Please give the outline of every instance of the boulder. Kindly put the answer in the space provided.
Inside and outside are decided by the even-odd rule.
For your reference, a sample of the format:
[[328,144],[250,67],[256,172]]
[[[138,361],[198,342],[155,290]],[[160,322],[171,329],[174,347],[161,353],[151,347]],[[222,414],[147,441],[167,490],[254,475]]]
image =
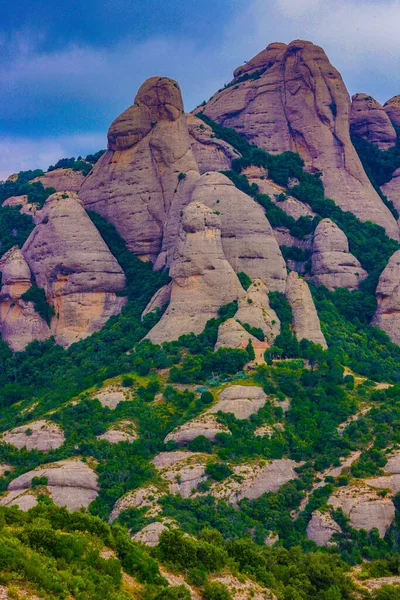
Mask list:
[[350,131],[351,135],[357,138],[362,138],[375,145],[382,150],[386,150],[396,145],[397,139],[396,132],[389,117],[381,105],[375,99],[368,95],[363,93],[353,95],[352,100],[350,116]]
[[203,204],[193,202],[184,209],[174,263],[170,271],[172,282],[170,303],[165,313],[147,336],[154,344],[177,339],[182,335],[192,332],[198,334],[202,332],[208,320],[217,316],[221,306],[239,298],[244,291],[233,269],[225,257],[221,242],[221,228],[219,216]]
[[324,336],[321,330],[320,323],[318,316],[307,282],[300,278],[296,272],[293,271],[288,275],[285,293],[288,301],[291,305],[293,318],[293,326],[298,340],[307,339],[316,344],[320,344],[325,349],[328,347]]
[[383,106],[383,108],[393,124],[398,127],[400,126],[400,95],[397,95],[387,101]]
[[164,444],[171,440],[182,446],[200,436],[204,436],[211,441],[215,441],[217,433],[225,433],[230,434],[229,429],[224,425],[218,422],[215,416],[211,414],[206,415],[202,415],[191,420],[169,433],[164,440]]
[[54,308],[56,314],[51,321],[51,332],[59,344],[67,346],[89,335],[103,326],[110,316],[119,314],[127,298],[117,296],[116,292],[123,290],[125,286],[125,278],[124,273],[85,211],[79,198],[73,193],[56,193],[49,197],[38,215],[37,225],[24,244],[22,252],[34,276],[37,285],[44,289],[47,300]]
[[327,218],[320,221],[314,232],[313,243],[312,264],[311,268],[312,280],[316,285],[323,285],[332,291],[338,288],[343,287],[353,290],[357,289],[361,281],[366,278],[368,274],[361,266],[359,262],[349,251],[349,246],[347,238],[343,231],[332,221]]
[[245,272],[251,279],[258,278],[262,279],[271,291],[284,291],[286,275],[286,265],[274,236],[272,229],[265,215],[264,209],[251,198],[236,188],[227,177],[220,173],[213,172],[202,175],[195,187],[192,197],[194,203],[202,203],[218,214],[221,220],[221,230],[222,248],[227,259],[236,272]]
[[201,174],[211,171],[222,171],[230,169],[232,161],[240,156],[238,152],[228,143],[217,138],[212,131],[211,127],[195,116],[191,114],[186,114],[187,122],[190,138],[192,151]]
[[165,531],[169,529],[164,523],[156,521],[147,525],[141,530],[134,535],[133,538],[136,542],[142,543],[150,547],[153,547],[157,545],[160,537],[164,530]]
[[169,264],[178,234],[181,210],[190,202],[192,189],[199,175],[198,168],[192,152],[180,89],[176,81],[163,77],[152,77],[141,86],[135,99],[135,103],[117,118],[111,125],[108,132],[108,151],[101,157],[87,177],[80,191],[85,207],[100,214],[114,225],[127,244],[128,249],[144,259],[155,260],[158,256],[158,269]]
[[306,534],[308,539],[314,541],[319,546],[327,546],[335,533],[341,533],[341,528],[334,520],[329,513],[325,512],[316,511],[312,513],[312,517],[307,526]]
[[391,257],[387,265],[380,276],[376,292],[376,296],[378,305],[372,323],[387,333],[393,342],[400,344],[400,250],[397,250]]
[[38,208],[38,204],[30,203],[28,201],[28,195],[21,195],[19,196],[12,196],[6,199],[2,204],[3,207],[20,207],[19,213],[24,214],[30,215],[34,220]]
[[[189,498],[198,485],[207,479],[205,472],[206,464],[209,459],[208,455],[203,455],[199,453],[185,453],[177,451],[171,454],[181,455],[178,459],[168,465],[162,466],[161,461],[156,458],[153,462],[157,468],[161,477],[168,482],[168,489],[170,494],[179,494],[184,498]],[[187,456],[182,456],[184,454]]]
[[267,396],[261,387],[255,386],[248,386],[235,385],[225,388],[220,394],[217,403],[206,412],[211,414],[220,412],[229,413],[233,413],[237,419],[248,419],[252,414],[256,414],[265,404],[267,400]]
[[[254,346],[259,340],[249,333],[244,328],[235,318],[231,318],[221,324],[218,329],[218,337],[214,349],[215,351],[221,348],[240,348],[245,349],[247,346],[250,340]],[[269,346],[265,343],[265,349]]]
[[372,186],[363,168],[350,139],[349,130],[350,98],[339,72],[333,67],[322,49],[308,41],[295,40],[289,44],[272,44],[246,64],[236,70],[231,84],[217,93],[203,106],[193,112],[202,112],[225,127],[232,127],[245,136],[248,141],[274,154],[289,151],[298,152],[311,172],[321,172],[327,198],[332,198],[343,210],[352,212],[363,221],[372,221],[384,227],[389,236],[399,239],[397,222]]
[[161,507],[157,502],[159,497],[163,495],[158,488],[153,485],[146,485],[148,486],[141,487],[126,494],[117,501],[109,517],[109,522],[113,523],[117,518],[121,512],[130,508],[146,508],[146,516],[156,516],[161,511]]
[[15,245],[1,257],[0,262],[1,281],[0,298],[0,325],[1,337],[10,347],[14,351],[23,351],[27,345],[35,339],[44,340],[50,337],[51,332],[47,324],[36,311],[33,303],[22,299],[23,294],[31,287],[31,273],[28,265],[20,249]]
[[102,406],[110,408],[112,410],[114,410],[120,402],[127,400],[126,393],[123,389],[117,386],[108,386],[94,393],[93,393],[92,397],[99,400]]
[[138,439],[134,424],[128,420],[123,420],[114,424],[104,433],[98,436],[97,435],[98,439],[107,441],[114,444],[121,442],[132,442]]
[[60,447],[64,443],[65,439],[64,433],[60,427],[55,423],[43,419],[28,423],[5,432],[0,437],[1,441],[10,444],[18,449],[26,448],[29,452],[30,450],[47,451]]
[[391,499],[385,497],[379,496],[377,492],[361,482],[357,485],[352,485],[340,488],[329,498],[328,503],[335,509],[341,508],[345,514],[349,517],[351,526],[358,530],[363,529],[370,532],[373,528],[378,529],[380,537],[383,537],[395,518],[395,508]]
[[68,510],[73,511],[82,508],[87,508],[92,501],[96,498],[99,488],[97,481],[97,476],[91,468],[85,463],[78,459],[69,459],[46,465],[37,468],[22,475],[11,481],[8,487],[9,494],[1,499],[0,505],[19,504],[17,501],[18,497],[24,495],[26,490],[30,489],[34,477],[42,478],[43,477],[47,478],[46,486],[50,495],[55,503],[60,506],[66,506]]
[[47,172],[40,176],[34,179],[29,183],[41,182],[45,188],[52,188],[57,192],[67,191],[74,192],[79,192],[80,189],[85,179],[85,175],[80,171],[76,171],[70,168],[60,168]]
[[251,327],[259,328],[264,332],[266,341],[271,345],[280,331],[280,321],[274,310],[270,307],[268,295],[268,289],[264,282],[260,279],[255,279],[252,283],[243,297],[239,299],[238,310],[235,315],[235,319],[244,324],[247,324]]

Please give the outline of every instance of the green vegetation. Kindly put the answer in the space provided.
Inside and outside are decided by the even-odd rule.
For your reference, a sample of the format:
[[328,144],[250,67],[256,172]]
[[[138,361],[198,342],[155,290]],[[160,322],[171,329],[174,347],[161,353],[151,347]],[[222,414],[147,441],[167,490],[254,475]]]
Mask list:
[[[71,169],[74,171],[78,171],[82,172],[86,176],[90,172],[93,166],[92,162],[89,162],[79,157],[76,160],[73,156],[72,158],[64,158],[59,160],[55,165],[50,165],[47,170],[50,172],[57,169]],[[95,156],[96,155],[90,155],[93,161]]]
[[238,272],[237,275],[241,284],[243,288],[247,291],[251,284],[251,279],[246,273],[242,272]]
[[41,289],[35,285],[33,285],[21,296],[24,301],[33,303],[36,312],[50,325],[51,318],[55,315],[54,308],[48,303],[46,297],[45,292],[42,287]]
[[349,248],[369,274],[369,278],[364,284],[364,289],[373,294],[379,276],[391,256],[400,247],[396,241],[388,238],[383,228],[370,222],[362,222],[350,212],[345,212],[331,200],[324,197],[323,186],[319,174],[312,175],[303,170],[304,163],[297,153],[287,152],[277,155],[272,155],[249,143],[234,130],[222,127],[199,112],[198,117],[211,126],[216,136],[230,143],[242,156],[232,162],[232,170],[225,173],[235,184],[240,189],[251,196],[264,207],[268,219],[273,227],[286,226],[294,237],[303,237],[312,231],[317,224],[318,218],[313,220],[303,217],[296,221],[274,204],[268,196],[259,193],[256,184],[249,184],[246,176],[240,172],[250,164],[268,169],[268,176],[278,184],[286,187],[290,181],[298,182],[290,188],[290,195],[309,205],[320,218],[330,218],[343,230],[349,241]]

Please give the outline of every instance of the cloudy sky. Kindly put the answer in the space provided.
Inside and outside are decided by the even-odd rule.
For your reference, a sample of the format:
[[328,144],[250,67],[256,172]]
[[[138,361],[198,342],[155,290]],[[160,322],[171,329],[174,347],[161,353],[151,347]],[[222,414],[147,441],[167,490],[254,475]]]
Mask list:
[[190,110],[231,79],[233,69],[274,41],[288,42],[294,39],[308,39],[324,48],[332,62],[342,73],[350,93],[367,92],[381,102],[400,93],[400,55],[399,50],[400,0],[67,0],[15,0],[2,6],[0,28],[0,179],[22,169],[45,167],[62,157],[82,155],[105,147],[106,131],[113,118],[132,103],[138,87],[147,78],[154,75],[164,75],[177,79],[182,89],[186,109]]

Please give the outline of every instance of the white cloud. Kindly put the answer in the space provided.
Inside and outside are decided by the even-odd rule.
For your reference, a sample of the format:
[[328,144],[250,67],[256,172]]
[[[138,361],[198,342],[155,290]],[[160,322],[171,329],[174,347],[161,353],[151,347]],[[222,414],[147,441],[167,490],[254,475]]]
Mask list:
[[50,165],[55,163],[61,158],[88,154],[96,151],[106,146],[105,135],[88,134],[90,135],[75,135],[56,138],[44,138],[38,139],[22,138],[18,139],[14,138],[0,138],[0,180],[6,179],[10,174],[24,170],[40,168],[44,170]]

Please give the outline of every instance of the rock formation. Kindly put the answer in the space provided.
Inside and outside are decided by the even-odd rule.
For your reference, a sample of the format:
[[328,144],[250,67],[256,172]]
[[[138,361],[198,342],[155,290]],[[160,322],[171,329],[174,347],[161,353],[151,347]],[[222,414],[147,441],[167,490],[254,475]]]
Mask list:
[[180,89],[177,83],[165,77],[153,77],[145,82],[138,91],[134,104],[118,117],[111,125],[108,132],[108,151],[101,157],[87,177],[79,193],[87,209],[94,210],[113,223],[126,242],[129,250],[145,259],[155,260],[160,253],[157,267],[161,268],[170,263],[170,257],[178,231],[181,211],[189,203],[193,186],[199,175],[197,165],[192,153]]
[[383,185],[381,187],[382,192],[386,195],[388,199],[392,201],[397,211],[400,211],[400,167],[393,172],[391,180]]
[[382,150],[386,150],[396,145],[397,139],[396,132],[387,114],[381,105],[375,99],[368,95],[363,93],[353,95],[352,100],[350,116],[350,133],[355,137],[364,139],[374,144]]
[[134,422],[127,420],[122,420],[116,423],[115,423],[104,433],[96,437],[101,440],[104,440],[110,443],[128,442],[132,442],[139,438],[136,432]]
[[367,273],[361,266],[359,262],[349,251],[349,246],[347,238],[343,231],[330,219],[323,219],[318,225],[315,230],[313,240],[312,266],[311,270],[312,280],[316,285],[323,285],[330,290],[334,290],[340,287],[345,287],[351,290],[357,289],[361,281],[366,278]]
[[161,310],[165,305],[169,304],[171,297],[171,291],[172,285],[169,283],[160,288],[154,295],[149,302],[144,310],[142,314],[142,318],[148,314],[157,310],[157,309]]
[[35,339],[43,340],[50,337],[51,333],[47,324],[37,313],[32,302],[27,302],[22,299],[22,295],[31,287],[31,273],[28,265],[19,247],[12,247],[0,260],[1,283],[0,296],[0,329],[2,338],[10,347],[14,351],[22,351],[31,342]]
[[237,321],[236,317],[227,320],[220,325],[218,329],[218,335],[214,350],[218,350],[220,348],[241,348],[245,349],[249,341],[254,345],[258,340],[252,335]]
[[26,448],[27,451],[35,450],[42,451],[46,451],[60,447],[65,442],[65,437],[61,428],[55,423],[41,419],[15,428],[2,434],[0,440],[9,444],[19,449]]
[[36,284],[44,289],[48,302],[54,307],[56,315],[51,320],[51,330],[59,344],[67,346],[101,328],[109,317],[119,313],[126,299],[116,296],[116,292],[124,289],[125,277],[122,270],[87,215],[78,197],[74,194],[56,193],[49,197],[38,215],[38,224],[23,246],[22,252],[34,276]]
[[274,236],[272,229],[265,215],[263,208],[251,198],[236,188],[232,182],[225,176],[219,173],[213,172],[202,175],[195,187],[192,198],[193,202],[201,202],[220,215],[222,244],[224,254],[236,272],[245,272],[251,279],[258,278],[262,279],[271,291],[284,291],[286,275],[286,265]]
[[267,342],[271,345],[280,331],[280,322],[278,317],[274,310],[269,306],[268,289],[264,282],[260,279],[255,279],[243,297],[239,299],[238,310],[235,315],[235,319],[239,321],[243,324],[247,324],[251,327],[255,327],[261,329],[264,333]]
[[234,385],[226,388],[220,393],[218,401],[207,413],[217,413],[220,411],[226,413],[233,413],[237,419],[248,419],[252,414],[256,414],[266,403],[267,397],[265,393],[261,387],[253,386],[246,386]]
[[21,195],[17,196],[12,196],[6,199],[2,204],[3,207],[9,206],[12,207],[20,207],[19,213],[26,214],[31,216],[34,218],[38,208],[38,205],[33,203],[28,203],[28,195]]
[[397,250],[391,257],[386,267],[381,274],[376,291],[376,295],[378,306],[372,323],[387,333],[393,342],[400,344],[400,250]]
[[85,175],[80,171],[76,171],[70,168],[60,168],[47,172],[40,176],[34,179],[29,183],[41,182],[45,188],[52,188],[57,192],[67,191],[74,192],[79,192],[80,189],[85,179]]
[[390,498],[380,496],[377,491],[370,488],[361,482],[359,485],[349,486],[339,488],[328,500],[328,504],[332,505],[334,509],[342,508],[343,512],[348,516],[352,527],[369,531],[374,528],[378,529],[380,537],[384,537],[387,530],[393,521],[395,516],[395,510],[393,502]]
[[336,523],[328,512],[315,511],[312,515],[312,517],[307,526],[307,538],[315,542],[319,546],[327,546],[335,533],[339,533],[341,530],[340,526]]
[[206,124],[200,119],[191,114],[186,114],[191,144],[192,151],[196,160],[199,170],[201,174],[211,171],[218,171],[229,170],[233,159],[238,158],[240,155],[231,145],[224,141],[216,138],[210,126]]
[[298,340],[307,339],[314,343],[319,344],[325,349],[327,348],[326,340],[321,330],[318,315],[307,283],[299,277],[297,273],[293,271],[288,276],[286,286],[286,296],[292,308],[293,320],[293,326]]
[[288,44],[272,44],[247,63],[235,71],[233,80],[230,85],[214,95],[207,104],[193,112],[202,111],[212,119],[227,127],[233,127],[250,141],[272,153],[288,151],[298,152],[310,170],[322,172],[326,195],[332,199],[345,210],[349,210],[363,221],[371,220],[383,226],[391,237],[398,239],[399,235],[397,223],[369,182],[350,139],[349,130],[350,98],[339,72],[332,66],[323,50],[309,42],[296,40]]
[[219,307],[239,298],[244,292],[234,271],[224,256],[221,241],[221,228],[219,216],[202,204],[194,202],[184,209],[175,259],[170,272],[172,278],[171,297],[170,304],[161,319],[149,333],[147,337],[155,344],[176,339],[183,334],[192,332],[198,334],[203,330],[207,320],[217,316]]
[[390,99],[384,104],[383,108],[393,124],[398,127],[400,126],[400,95],[397,95]]
[[148,546],[153,547],[157,545],[162,532],[168,530],[167,526],[160,522],[156,521],[147,525],[141,530],[134,535],[133,538],[135,541],[140,542]]
[[46,486],[54,502],[60,506],[66,506],[71,511],[87,507],[96,498],[99,488],[97,481],[97,476],[87,464],[78,459],[70,459],[39,467],[20,476],[10,482],[7,495],[1,498],[0,505],[16,505],[25,510],[36,504],[36,498],[31,489],[32,479],[35,477],[47,479]]
[[171,440],[182,446],[183,445],[202,435],[211,441],[215,441],[217,433],[230,433],[226,426],[218,422],[215,416],[211,414],[206,415],[202,415],[184,424],[168,434],[164,440],[164,444]]

